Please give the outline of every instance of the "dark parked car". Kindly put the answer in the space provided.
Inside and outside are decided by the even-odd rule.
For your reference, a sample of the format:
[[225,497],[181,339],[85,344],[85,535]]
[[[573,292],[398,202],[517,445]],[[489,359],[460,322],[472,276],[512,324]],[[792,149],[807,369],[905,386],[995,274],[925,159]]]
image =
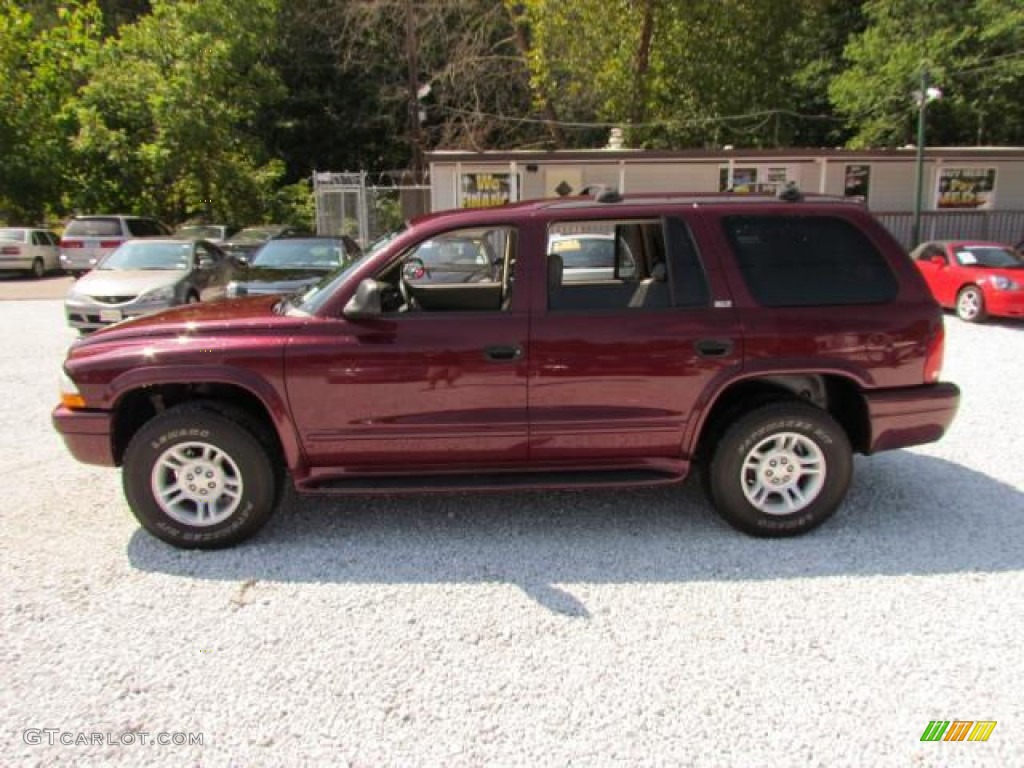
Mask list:
[[309,234],[298,228],[279,225],[263,225],[244,228],[219,244],[224,252],[241,262],[248,262],[265,243],[273,239],[294,236],[303,236]]
[[327,275],[352,262],[362,254],[354,239],[344,236],[339,238],[321,237],[273,239],[264,244],[248,266],[241,269],[236,278],[228,285],[228,296],[234,297],[250,295],[291,293],[308,287],[320,281]]
[[[442,213],[419,219],[300,296],[262,296],[174,309],[101,331],[71,347],[63,368],[61,401],[52,418],[73,455],[83,462],[122,467],[128,506],[151,534],[180,547],[217,547],[239,542],[259,530],[276,508],[286,477],[302,492],[349,494],[456,489],[599,487],[679,482],[699,465],[713,506],[732,526],[759,536],[786,536],[808,531],[826,520],[844,500],[854,467],[852,457],[940,440],[955,416],[960,391],[940,378],[944,344],[943,313],[899,243],[859,204],[789,192],[784,199],[761,196],[603,196]],[[613,278],[564,282],[562,257],[546,250],[552,230],[581,232],[596,221],[609,229],[618,261]],[[484,243],[497,277],[473,282],[431,282],[407,277],[429,243],[460,239]]]
[[982,322],[990,315],[1001,317],[1024,317],[1024,256],[1018,251],[1005,244],[976,241],[934,241],[922,243],[912,252],[912,256],[938,302],[944,307],[954,308],[960,319],[970,322]]

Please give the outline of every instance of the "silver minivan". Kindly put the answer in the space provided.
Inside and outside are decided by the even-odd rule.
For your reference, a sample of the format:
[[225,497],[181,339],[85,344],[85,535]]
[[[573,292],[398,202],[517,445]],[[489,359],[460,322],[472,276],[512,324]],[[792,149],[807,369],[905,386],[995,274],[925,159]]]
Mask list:
[[153,218],[127,215],[85,215],[74,217],[67,225],[60,241],[60,262],[63,269],[78,276],[92,269],[100,260],[127,240],[135,238],[164,237],[170,235],[170,231],[165,225]]

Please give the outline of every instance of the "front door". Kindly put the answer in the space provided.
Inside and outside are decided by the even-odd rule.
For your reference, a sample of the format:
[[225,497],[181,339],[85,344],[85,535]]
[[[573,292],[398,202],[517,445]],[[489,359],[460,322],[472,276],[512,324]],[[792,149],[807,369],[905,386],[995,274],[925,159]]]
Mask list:
[[[511,281],[505,277],[514,261],[515,236],[510,229],[450,232],[413,248],[378,276],[379,283],[391,292],[382,316],[366,320],[315,319],[289,344],[285,366],[289,399],[307,456],[313,466],[387,470],[472,469],[514,464],[526,460],[528,443],[527,400],[528,314],[510,301]],[[481,241],[496,255],[495,271],[481,270],[476,283],[432,283],[422,268],[426,251],[444,246],[466,258],[467,243]],[[415,295],[430,296],[417,303]]]

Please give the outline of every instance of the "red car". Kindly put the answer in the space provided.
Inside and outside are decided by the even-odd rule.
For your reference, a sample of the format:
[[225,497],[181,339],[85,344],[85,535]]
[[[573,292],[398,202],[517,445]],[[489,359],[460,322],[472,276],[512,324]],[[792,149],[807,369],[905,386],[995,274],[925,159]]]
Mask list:
[[911,255],[927,282],[934,296],[943,307],[953,308],[961,319],[970,322],[981,322],[990,315],[1002,317],[1024,317],[1024,257],[1012,247],[1001,243],[972,241],[933,241],[920,244]]

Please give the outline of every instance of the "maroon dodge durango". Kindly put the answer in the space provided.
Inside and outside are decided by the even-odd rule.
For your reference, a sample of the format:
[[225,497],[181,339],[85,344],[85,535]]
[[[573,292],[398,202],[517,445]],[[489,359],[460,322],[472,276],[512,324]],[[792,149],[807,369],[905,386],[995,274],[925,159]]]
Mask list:
[[[777,196],[622,196],[607,188],[596,195],[439,213],[416,220],[374,244],[363,256],[298,295],[243,298],[183,307],[117,324],[74,343],[63,367],[61,401],[52,418],[72,454],[82,462],[121,467],[128,505],[148,532],[179,547],[212,548],[237,543],[258,531],[275,509],[287,474],[300,492],[354,494],[479,489],[601,487],[678,482],[699,466],[711,503],[728,523],[753,535],[780,536],[806,532],[826,520],[842,502],[851,480],[853,452],[867,454],[939,440],[956,414],[960,391],[940,378],[944,341],[942,313],[908,255],[860,204],[788,190]],[[565,242],[597,235],[613,239],[614,263],[601,274],[566,280]],[[465,242],[482,244],[467,257]],[[452,280],[462,270],[473,279]]]

